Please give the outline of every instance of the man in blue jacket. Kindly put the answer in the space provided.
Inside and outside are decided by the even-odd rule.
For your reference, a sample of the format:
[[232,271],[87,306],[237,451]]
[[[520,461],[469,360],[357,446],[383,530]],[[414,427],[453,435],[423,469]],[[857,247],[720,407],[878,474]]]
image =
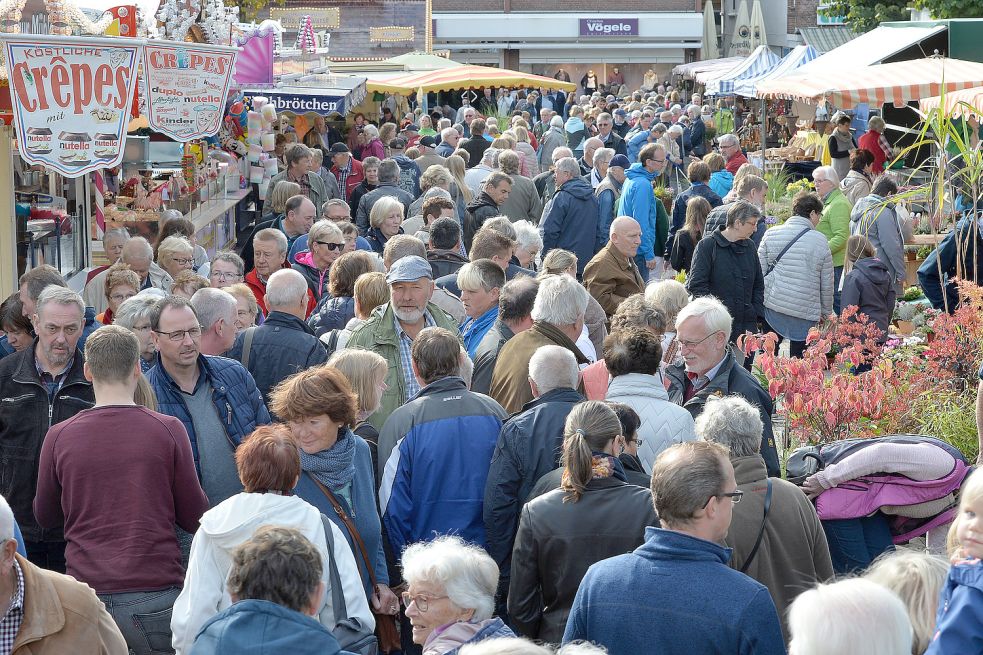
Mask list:
[[582,179],[580,167],[576,159],[564,158],[558,161],[555,168],[557,191],[544,210],[540,231],[543,241],[542,257],[545,257],[551,249],[558,248],[573,252],[577,256],[578,278],[582,275],[585,266],[598,250],[597,237],[598,223],[600,219],[598,201],[590,184]]
[[661,268],[669,224],[668,214],[661,202],[656,200],[653,190],[654,179],[661,175],[667,165],[667,154],[664,146],[659,143],[650,143],[641,149],[638,163],[632,164],[626,173],[626,180],[623,186],[617,214],[631,216],[638,222],[642,229],[642,240],[635,260],[644,281],[648,281],[649,275]]
[[463,352],[459,338],[446,328],[424,328],[412,342],[411,359],[413,372],[422,387],[419,393],[389,415],[380,434],[380,454],[384,449],[381,444],[397,443],[386,464],[379,494],[383,520],[394,553],[401,553],[409,544],[443,535],[455,534],[469,542],[484,547],[486,539],[482,510],[485,486],[494,447],[507,412],[491,398],[470,391],[458,372]]
[[935,309],[954,312],[959,303],[958,287],[955,282],[956,276],[983,284],[983,219],[977,219],[980,225],[974,224],[974,215],[970,213],[958,222],[926,259],[917,271],[920,286]]
[[157,303],[151,314],[152,338],[157,349],[157,364],[145,374],[158,400],[158,411],[181,420],[189,436],[199,479],[212,507],[242,490],[234,458],[235,449],[257,426],[271,423],[270,416],[253,378],[240,363],[223,357],[202,355],[200,351],[201,329],[199,320],[188,300],[175,296],[168,296]]
[[590,567],[576,594],[562,642],[585,640],[604,646],[610,655],[633,655],[655,652],[665,655],[700,655],[716,653],[739,655],[785,655],[786,651],[777,611],[767,587],[726,566],[732,550],[721,546],[731,524],[733,503],[738,502],[743,492],[739,491],[727,449],[719,444],[693,440],[670,447],[661,454],[653,467],[651,487],[655,508],[664,528],[647,527],[645,544],[628,554],[604,560]]

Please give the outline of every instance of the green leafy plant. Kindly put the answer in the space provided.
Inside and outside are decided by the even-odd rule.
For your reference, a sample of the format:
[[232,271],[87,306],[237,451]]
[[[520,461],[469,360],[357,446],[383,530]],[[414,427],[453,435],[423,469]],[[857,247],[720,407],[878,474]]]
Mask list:
[[973,394],[942,390],[932,390],[918,395],[912,403],[917,427],[919,433],[938,437],[957,448],[971,461],[975,461],[979,454],[978,436],[975,415],[975,398]]
[[916,286],[912,286],[905,289],[901,299],[906,302],[910,302],[918,300],[925,297],[920,287]]
[[766,201],[777,202],[787,196],[787,189],[792,180],[792,175],[782,167],[776,170],[766,172],[764,178],[768,185],[768,189]]
[[920,260],[924,260],[931,254],[934,249],[934,247],[930,245],[925,245],[920,247],[917,251],[916,255],[916,259]]
[[815,190],[815,186],[812,182],[805,178],[800,179],[791,183],[786,186],[786,196],[793,197],[798,193],[802,191],[808,191],[810,192]]

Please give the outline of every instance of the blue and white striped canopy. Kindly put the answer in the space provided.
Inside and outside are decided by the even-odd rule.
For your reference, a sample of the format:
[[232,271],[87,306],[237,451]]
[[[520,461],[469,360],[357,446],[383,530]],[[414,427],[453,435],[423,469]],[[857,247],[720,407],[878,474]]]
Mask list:
[[734,85],[734,95],[749,97],[756,97],[756,86],[758,82],[781,77],[794,71],[800,67],[818,57],[820,53],[810,45],[799,45],[788,54],[775,66],[761,75],[741,80]]
[[705,95],[709,96],[730,95],[734,94],[735,84],[745,79],[761,76],[773,68],[780,62],[780,58],[766,45],[760,45],[744,61],[715,79],[708,81],[706,85]]

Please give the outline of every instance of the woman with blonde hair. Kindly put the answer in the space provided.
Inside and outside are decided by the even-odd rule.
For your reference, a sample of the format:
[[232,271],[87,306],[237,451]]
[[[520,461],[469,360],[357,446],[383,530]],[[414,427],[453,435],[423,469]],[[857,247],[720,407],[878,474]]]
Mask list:
[[[450,172],[452,176],[460,198],[465,206],[473,200],[473,196],[468,185],[465,180],[466,162],[460,155],[452,154],[445,159],[445,166]],[[458,200],[458,206],[460,207],[462,203]]]
[[602,401],[586,401],[575,406],[566,418],[561,463],[563,469],[561,487],[529,501],[522,510],[512,558],[508,603],[509,614],[517,631],[529,638],[554,643],[561,641],[575,593],[588,568],[598,561],[631,551],[643,543],[646,527],[659,525],[649,490],[629,484],[618,455],[625,449],[621,423],[613,409]]
[[886,264],[876,257],[876,249],[866,236],[859,234],[848,237],[847,241],[841,293],[841,307],[857,306],[857,312],[863,314],[878,327],[882,335],[880,344],[887,340],[888,328],[896,302],[896,286],[893,281],[893,277]]
[[536,151],[531,144],[529,132],[525,126],[521,125],[515,125],[510,131],[514,136],[516,142],[513,149],[524,156],[521,168],[521,174],[531,179],[538,175],[540,171],[537,161]]
[[940,592],[949,570],[949,563],[944,559],[933,554],[904,550],[884,554],[875,561],[862,577],[881,585],[898,595],[906,606],[913,630],[912,655],[921,655],[925,652],[934,633]]
[[286,180],[282,180],[277,182],[270,194],[269,205],[271,210],[270,214],[264,215],[264,220],[279,218],[285,214],[285,208],[287,200],[292,197],[301,193],[301,188],[299,184]]
[[236,299],[237,305],[237,316],[235,324],[237,332],[241,332],[246,329],[262,323],[262,314],[260,313],[258,303],[250,287],[244,283],[237,283],[224,288],[225,291],[229,293]]
[[723,198],[729,194],[733,187],[734,177],[732,173],[725,168],[726,163],[722,155],[717,152],[710,152],[703,159],[710,169],[711,175],[708,185],[718,195]]
[[666,329],[662,336],[663,365],[674,365],[681,361],[681,355],[679,351],[679,345],[676,339],[675,322],[679,313],[689,302],[689,294],[684,285],[674,279],[667,279],[650,284],[645,290],[645,299],[653,304],[664,313]]
[[187,238],[176,236],[169,236],[161,242],[157,250],[157,264],[169,274],[173,280],[183,271],[193,269],[194,261],[194,248]]
[[378,447],[379,431],[367,421],[368,417],[379,409],[383,393],[387,387],[385,380],[388,370],[388,364],[382,356],[372,351],[354,348],[337,351],[328,360],[327,365],[336,368],[348,381],[357,397],[358,411],[352,432],[365,440],[369,447],[373,465],[373,471],[376,477],[376,488],[379,488],[378,471]]
[[693,255],[697,244],[702,239],[708,215],[712,208],[708,201],[700,196],[694,196],[687,202],[684,227],[678,231],[673,242],[670,258],[670,264],[675,271],[690,271]]
[[97,321],[105,326],[114,323],[114,316],[121,304],[138,293],[141,285],[139,276],[127,264],[119,262],[110,267],[106,276],[104,288],[108,306],[106,311],[96,317]]
[[724,203],[732,202],[737,199],[736,191],[739,187],[742,180],[749,175],[754,175],[763,178],[763,173],[759,167],[749,163],[745,163],[740,166],[734,176],[731,191],[723,199]]
[[365,236],[373,251],[382,256],[386,244],[391,237],[403,233],[402,224],[405,213],[405,209],[401,201],[396,196],[383,196],[374,202],[370,211],[369,220],[370,226]]

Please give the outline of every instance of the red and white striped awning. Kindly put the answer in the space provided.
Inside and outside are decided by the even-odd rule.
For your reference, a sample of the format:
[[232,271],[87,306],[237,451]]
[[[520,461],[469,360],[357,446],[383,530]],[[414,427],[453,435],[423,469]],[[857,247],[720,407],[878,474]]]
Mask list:
[[[978,116],[983,115],[983,87],[975,87],[945,94],[943,110],[946,116],[952,116],[959,115],[966,116],[973,114]],[[937,96],[920,100],[920,110],[925,113],[942,106],[942,96]]]
[[877,105],[888,103],[903,106],[909,102],[940,95],[944,89],[947,93],[983,85],[983,63],[938,57],[869,66],[851,70],[841,69],[810,73],[805,75],[790,75],[761,82],[756,87],[757,97],[789,99],[815,104],[825,98],[838,108],[850,108],[862,103]]

